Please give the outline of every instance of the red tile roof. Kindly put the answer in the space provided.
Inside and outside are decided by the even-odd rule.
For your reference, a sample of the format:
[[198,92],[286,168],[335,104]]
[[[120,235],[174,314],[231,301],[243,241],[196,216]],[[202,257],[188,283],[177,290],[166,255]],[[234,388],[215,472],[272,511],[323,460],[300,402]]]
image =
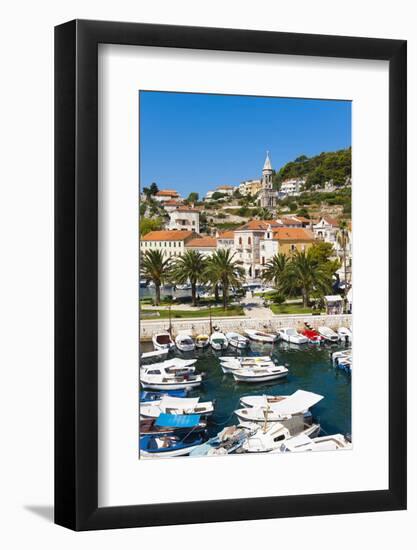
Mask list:
[[280,226],[282,224],[278,221],[274,220],[252,220],[241,226],[234,231],[245,231],[249,230],[260,231],[265,231],[271,226],[272,228]]
[[217,244],[217,240],[213,237],[205,236],[207,237],[203,237],[195,238],[186,243],[186,248],[190,247],[195,248],[216,248]]
[[218,238],[219,239],[230,239],[228,240],[234,239],[234,231],[225,231],[221,233],[219,233]]
[[168,190],[161,190],[156,193],[156,196],[174,196],[179,197],[178,191],[166,189]]
[[142,237],[142,241],[183,241],[191,237],[197,236],[197,234],[192,231],[170,230],[162,230],[158,231],[152,231]]
[[273,230],[273,239],[280,241],[296,241],[311,242],[315,240],[313,234],[310,230],[306,229],[296,228],[278,228]]

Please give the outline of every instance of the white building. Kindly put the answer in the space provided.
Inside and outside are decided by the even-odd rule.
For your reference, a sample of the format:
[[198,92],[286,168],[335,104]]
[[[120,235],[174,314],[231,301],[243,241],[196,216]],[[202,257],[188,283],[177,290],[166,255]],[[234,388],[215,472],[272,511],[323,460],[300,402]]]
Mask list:
[[162,203],[166,202],[167,201],[176,200],[180,199],[180,196],[178,192],[174,190],[166,189],[168,190],[161,190],[156,193],[156,195],[154,195],[154,199]]
[[198,235],[192,231],[188,231],[174,230],[170,231],[164,230],[166,231],[152,231],[144,236],[140,240],[140,248],[142,253],[145,253],[149,250],[158,250],[162,251],[163,255],[167,257],[171,257],[180,256],[184,253],[187,242],[198,237]]
[[320,220],[315,224],[314,223],[312,227],[315,237],[319,240],[330,243],[335,245],[337,241],[338,226],[338,222],[333,218],[329,216],[321,216]]
[[174,209],[169,212],[170,220],[166,227],[167,229],[172,230],[190,230],[199,233],[200,229],[200,211],[196,208],[181,205]]
[[242,262],[242,266],[245,270],[247,278],[251,280],[260,278],[262,269],[260,250],[260,242],[264,237],[266,232],[272,228],[277,227],[281,224],[273,220],[269,221],[253,220],[245,224],[241,227],[234,230],[234,250],[237,251],[237,258]]
[[228,185],[221,185],[223,186],[218,186],[215,191],[216,192],[221,193],[228,196],[232,196],[233,195],[236,188],[236,187]]
[[234,247],[234,231],[223,231],[225,232],[218,233],[217,236],[217,248],[220,249],[226,249],[228,248],[233,249]]
[[280,192],[281,195],[290,196],[297,196],[301,194],[301,190],[305,183],[305,179],[299,178],[295,178],[291,179],[285,180],[281,183]]

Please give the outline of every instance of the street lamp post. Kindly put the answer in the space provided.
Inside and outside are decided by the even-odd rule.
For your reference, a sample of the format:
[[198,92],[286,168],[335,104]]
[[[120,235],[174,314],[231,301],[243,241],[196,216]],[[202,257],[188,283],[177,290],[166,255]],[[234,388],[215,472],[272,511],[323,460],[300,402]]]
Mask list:
[[209,306],[209,314],[210,330],[210,335],[211,335],[213,331],[212,324],[211,306],[211,305],[210,303]]

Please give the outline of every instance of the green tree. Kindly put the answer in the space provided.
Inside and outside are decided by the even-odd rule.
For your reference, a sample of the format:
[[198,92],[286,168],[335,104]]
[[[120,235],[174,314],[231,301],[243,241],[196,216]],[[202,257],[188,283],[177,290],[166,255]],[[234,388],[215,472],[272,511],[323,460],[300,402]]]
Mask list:
[[163,283],[170,279],[171,273],[171,258],[164,259],[163,251],[157,250],[148,250],[141,256],[140,267],[140,273],[142,277],[154,282],[156,295],[155,302],[156,306],[160,304],[160,289]]
[[204,281],[205,265],[205,260],[203,255],[197,250],[187,250],[184,254],[176,259],[173,265],[172,276],[172,280],[176,283],[183,284],[189,282],[191,285],[193,307],[197,305],[196,292],[197,284]]
[[149,189],[152,196],[156,195],[159,191],[159,189],[156,183],[154,182],[152,182]]
[[226,311],[229,295],[229,289],[232,287],[237,288],[241,287],[245,273],[240,261],[234,259],[236,255],[229,249],[219,249],[209,258],[205,272],[206,280],[209,280],[214,288],[220,284],[222,288],[223,306]]
[[281,278],[287,266],[289,259],[286,255],[282,253],[278,253],[273,256],[271,260],[268,261],[262,274],[262,277],[265,282],[272,283],[278,289],[280,288],[280,284]]
[[324,295],[332,289],[332,279],[330,275],[317,260],[309,249],[308,251],[296,251],[288,263],[281,277],[280,288],[287,295],[300,288],[303,299],[303,307],[308,307],[311,293],[314,292],[320,295]]
[[153,219],[145,217],[143,217],[140,221],[140,235],[143,236],[152,231],[154,231],[162,229],[163,223],[163,221],[159,218]]
[[199,199],[199,194],[196,192],[191,192],[188,197],[187,200],[188,203],[196,203]]

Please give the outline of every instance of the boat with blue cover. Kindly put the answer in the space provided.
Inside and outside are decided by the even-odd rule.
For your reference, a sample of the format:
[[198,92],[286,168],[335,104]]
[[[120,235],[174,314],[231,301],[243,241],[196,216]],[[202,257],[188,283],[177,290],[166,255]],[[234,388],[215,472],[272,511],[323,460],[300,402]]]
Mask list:
[[201,415],[174,415],[162,413],[158,418],[148,418],[140,420],[139,430],[141,436],[147,435],[166,434],[176,432],[184,435],[192,429],[194,431],[202,431],[206,429],[207,423],[201,420]]
[[208,437],[206,432],[197,430],[200,423],[200,415],[190,415],[186,418],[178,418],[182,415],[165,415],[173,417],[167,420],[163,419],[162,422],[167,422],[174,423],[178,429],[182,429],[185,431],[170,433],[163,433],[144,435],[140,437],[139,445],[140,447],[140,456],[146,458],[156,457],[161,458],[179,456],[186,456],[192,451],[205,443]]

